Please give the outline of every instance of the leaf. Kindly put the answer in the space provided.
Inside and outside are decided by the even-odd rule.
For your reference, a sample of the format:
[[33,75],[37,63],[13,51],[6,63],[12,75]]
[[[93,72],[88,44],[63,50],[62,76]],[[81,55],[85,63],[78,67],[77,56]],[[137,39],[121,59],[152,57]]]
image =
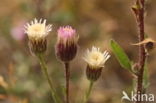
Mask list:
[[113,40],[112,39],[110,43],[111,47],[111,48],[117,59],[122,67],[130,71],[131,72],[132,72],[131,65],[131,61],[130,60],[124,51],[120,46],[118,43]]

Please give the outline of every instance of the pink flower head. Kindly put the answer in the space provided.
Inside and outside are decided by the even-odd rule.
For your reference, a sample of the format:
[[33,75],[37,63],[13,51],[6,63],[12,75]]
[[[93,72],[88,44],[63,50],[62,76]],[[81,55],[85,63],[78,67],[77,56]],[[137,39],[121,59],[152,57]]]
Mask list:
[[23,25],[25,22],[26,21],[21,21],[20,23],[12,27],[10,32],[12,33],[10,33],[13,38],[14,39],[18,41],[22,41],[26,36],[23,31]]
[[76,34],[76,30],[74,29],[70,26],[63,26],[65,27],[60,27],[57,32],[58,32],[58,37],[63,38],[67,38],[65,39],[70,38],[71,38],[75,36]]
[[74,29],[70,26],[62,26],[64,27],[60,27],[57,32],[58,32],[58,41],[57,41],[55,49],[57,57],[62,61],[64,62],[68,62],[74,59],[76,55],[77,51],[77,45],[78,45],[77,43],[78,39],[78,35],[76,34],[76,30]]

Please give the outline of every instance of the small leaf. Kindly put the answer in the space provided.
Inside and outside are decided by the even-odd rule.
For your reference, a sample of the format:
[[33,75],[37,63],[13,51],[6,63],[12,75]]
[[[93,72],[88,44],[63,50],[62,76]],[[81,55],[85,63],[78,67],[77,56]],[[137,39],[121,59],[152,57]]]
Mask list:
[[110,44],[113,52],[115,55],[120,64],[123,68],[127,69],[131,72],[132,72],[131,67],[131,61],[130,60],[124,51],[120,46],[118,43],[113,40],[111,40]]

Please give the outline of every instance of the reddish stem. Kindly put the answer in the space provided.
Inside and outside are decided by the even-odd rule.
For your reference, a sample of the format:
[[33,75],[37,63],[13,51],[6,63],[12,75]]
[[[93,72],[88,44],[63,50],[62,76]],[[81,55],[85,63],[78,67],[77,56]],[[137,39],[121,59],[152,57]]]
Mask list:
[[69,62],[67,62],[65,63],[65,67],[66,81],[66,103],[69,103],[69,85],[70,73]]
[[[137,99],[136,103],[142,103],[141,98],[142,97],[138,95],[142,95],[143,91],[143,81],[144,67],[146,58],[146,54],[145,49],[143,44],[141,45],[139,45],[139,61],[138,59],[139,68],[137,82]],[[143,0],[137,0],[137,3],[141,3],[136,5],[141,5],[141,8],[139,8],[138,17],[138,25],[139,31],[139,35],[138,39],[139,37],[139,42],[143,41],[145,37],[144,34],[144,8],[145,10],[144,5],[145,1]]]

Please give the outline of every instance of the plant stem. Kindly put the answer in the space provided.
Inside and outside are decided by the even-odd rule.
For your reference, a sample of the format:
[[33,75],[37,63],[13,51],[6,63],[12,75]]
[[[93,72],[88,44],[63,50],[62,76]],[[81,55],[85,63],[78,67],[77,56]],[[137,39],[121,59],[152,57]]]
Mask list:
[[90,81],[89,87],[85,97],[84,103],[88,103],[87,102],[91,93],[92,88],[94,83],[93,81]]
[[46,79],[47,79],[51,90],[51,94],[53,99],[55,103],[61,103],[59,99],[58,100],[58,96],[57,96],[54,88],[51,80],[48,73],[45,61],[42,54],[38,54],[40,55],[37,55],[39,59],[40,64],[43,72],[46,77]]
[[[142,44],[140,45],[139,46],[139,58],[138,62],[139,66],[138,70],[139,69],[138,73],[137,82],[137,99],[136,103],[142,103],[141,98],[141,96],[138,95],[142,95],[143,91],[143,81],[144,67],[146,58],[146,54],[145,49],[143,44]],[[145,9],[144,5],[145,1],[143,0],[137,0],[138,4],[136,5],[141,5],[141,7],[138,12],[138,22],[139,34],[138,39],[139,37],[139,42],[143,41],[145,37],[144,32],[144,9]],[[139,96],[140,98],[138,98]]]
[[70,70],[69,66],[70,66],[69,62],[65,62],[64,64],[65,66],[65,70],[66,82],[66,103],[69,103],[69,84],[70,74]]

